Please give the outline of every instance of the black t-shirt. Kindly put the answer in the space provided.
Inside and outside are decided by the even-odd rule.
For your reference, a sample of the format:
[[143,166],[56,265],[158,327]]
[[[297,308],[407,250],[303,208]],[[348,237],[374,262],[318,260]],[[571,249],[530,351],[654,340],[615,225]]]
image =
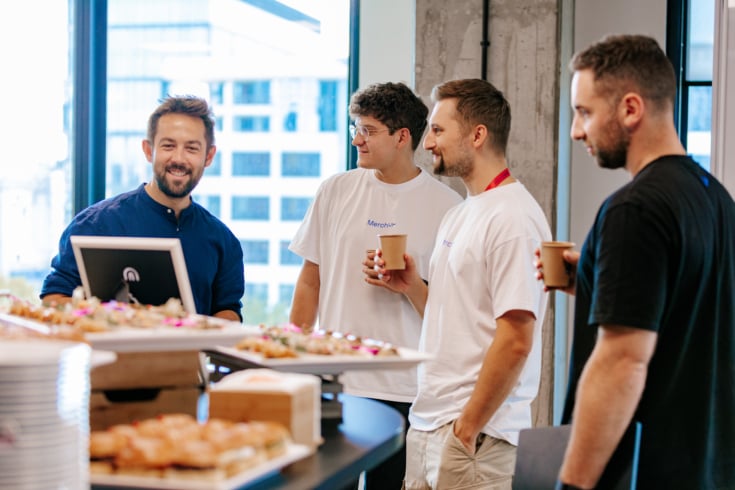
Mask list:
[[598,324],[622,325],[658,332],[657,346],[650,363],[645,388],[635,414],[643,426],[639,473],[639,488],[684,488],[688,489],[735,488],[735,205],[731,197],[718,181],[689,158],[681,156],[665,156],[649,164],[629,183],[614,193],[603,203],[581,251],[577,277],[574,332],[567,399],[563,419],[570,421],[579,375],[593,348]]

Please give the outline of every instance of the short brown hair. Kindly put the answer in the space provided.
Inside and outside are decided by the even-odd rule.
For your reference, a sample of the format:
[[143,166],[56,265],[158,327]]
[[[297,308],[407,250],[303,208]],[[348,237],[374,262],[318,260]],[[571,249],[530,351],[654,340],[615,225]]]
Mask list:
[[478,124],[484,125],[491,136],[491,145],[495,150],[505,154],[511,125],[511,113],[510,106],[502,92],[489,82],[479,79],[459,79],[445,82],[434,87],[432,91],[432,100],[436,102],[446,99],[456,99],[456,110],[460,117],[463,127],[468,128]]
[[655,39],[641,35],[614,35],[606,37],[574,55],[569,64],[570,71],[591,70],[594,76],[596,89],[599,94],[610,98],[614,104],[627,92],[633,91],[638,93],[645,99],[650,100],[659,111],[673,106],[676,93],[676,79],[673,66]]
[[153,145],[157,129],[158,122],[161,117],[168,114],[182,114],[201,119],[204,125],[205,131],[205,137],[208,151],[215,143],[214,131],[215,121],[213,113],[206,100],[195,96],[188,95],[186,96],[167,96],[150,116],[148,121],[147,136],[148,141]]
[[391,134],[404,127],[409,130],[412,140],[412,147],[415,152],[420,142],[427,124],[428,107],[406,84],[389,82],[385,83],[373,84],[353,94],[350,101],[349,112],[351,118],[362,116],[373,117],[387,126]]

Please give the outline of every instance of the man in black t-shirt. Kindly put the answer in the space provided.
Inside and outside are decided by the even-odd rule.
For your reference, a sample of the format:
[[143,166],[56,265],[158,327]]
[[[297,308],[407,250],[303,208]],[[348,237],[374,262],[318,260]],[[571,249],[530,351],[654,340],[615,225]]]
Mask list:
[[735,488],[735,203],[721,184],[686,155],[672,122],[676,84],[672,66],[654,39],[642,36],[610,36],[575,55],[571,62],[574,117],[570,136],[582,142],[603,168],[626,168],[633,180],[604,200],[580,253],[567,253],[566,259],[577,266],[576,285],[565,292],[576,293],[574,334],[569,387],[563,422],[572,422],[572,433],[560,474],[558,488],[612,488],[616,475],[601,475],[627,427],[634,419],[642,423],[638,488],[687,489]]

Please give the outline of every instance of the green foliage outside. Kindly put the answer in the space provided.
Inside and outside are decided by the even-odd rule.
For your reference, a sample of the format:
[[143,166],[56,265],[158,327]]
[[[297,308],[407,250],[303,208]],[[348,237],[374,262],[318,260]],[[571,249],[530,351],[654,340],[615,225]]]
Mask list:
[[269,326],[274,325],[279,325],[288,322],[289,316],[290,304],[281,302],[269,306],[266,301],[258,299],[249,299],[243,298],[243,315],[245,324],[250,325],[264,324]]
[[40,285],[36,286],[24,278],[8,278],[0,275],[0,291],[4,293],[8,293],[14,296],[27,301],[33,304],[40,304],[40,300],[38,296]]

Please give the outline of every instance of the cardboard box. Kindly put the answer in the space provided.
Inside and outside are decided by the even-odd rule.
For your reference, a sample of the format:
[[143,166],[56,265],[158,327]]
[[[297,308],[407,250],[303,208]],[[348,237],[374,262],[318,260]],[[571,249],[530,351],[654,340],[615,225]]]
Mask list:
[[202,356],[199,351],[163,351],[161,352],[129,352],[117,353],[117,358],[115,362],[95,368],[91,372],[90,413],[90,426],[92,430],[102,430],[112,425],[153,417],[166,413],[184,413],[197,417],[199,404],[205,389],[206,371]]
[[199,351],[164,351],[162,352],[131,352],[117,353],[117,360],[113,363],[95,368],[91,373],[91,391],[145,388],[201,387],[205,385],[207,377],[202,355]]
[[185,388],[93,391],[90,395],[90,424],[91,430],[103,430],[113,425],[132,422],[132,421],[155,417],[160,414],[169,413],[184,413],[197,417],[199,404],[204,392],[202,388],[196,387],[189,387]]
[[318,377],[306,374],[284,373],[266,369],[248,369],[228,375],[211,387],[209,394],[209,417],[226,419],[238,422],[243,421],[261,420],[278,422],[286,426],[290,431],[294,442],[311,446],[321,445],[321,382]]

